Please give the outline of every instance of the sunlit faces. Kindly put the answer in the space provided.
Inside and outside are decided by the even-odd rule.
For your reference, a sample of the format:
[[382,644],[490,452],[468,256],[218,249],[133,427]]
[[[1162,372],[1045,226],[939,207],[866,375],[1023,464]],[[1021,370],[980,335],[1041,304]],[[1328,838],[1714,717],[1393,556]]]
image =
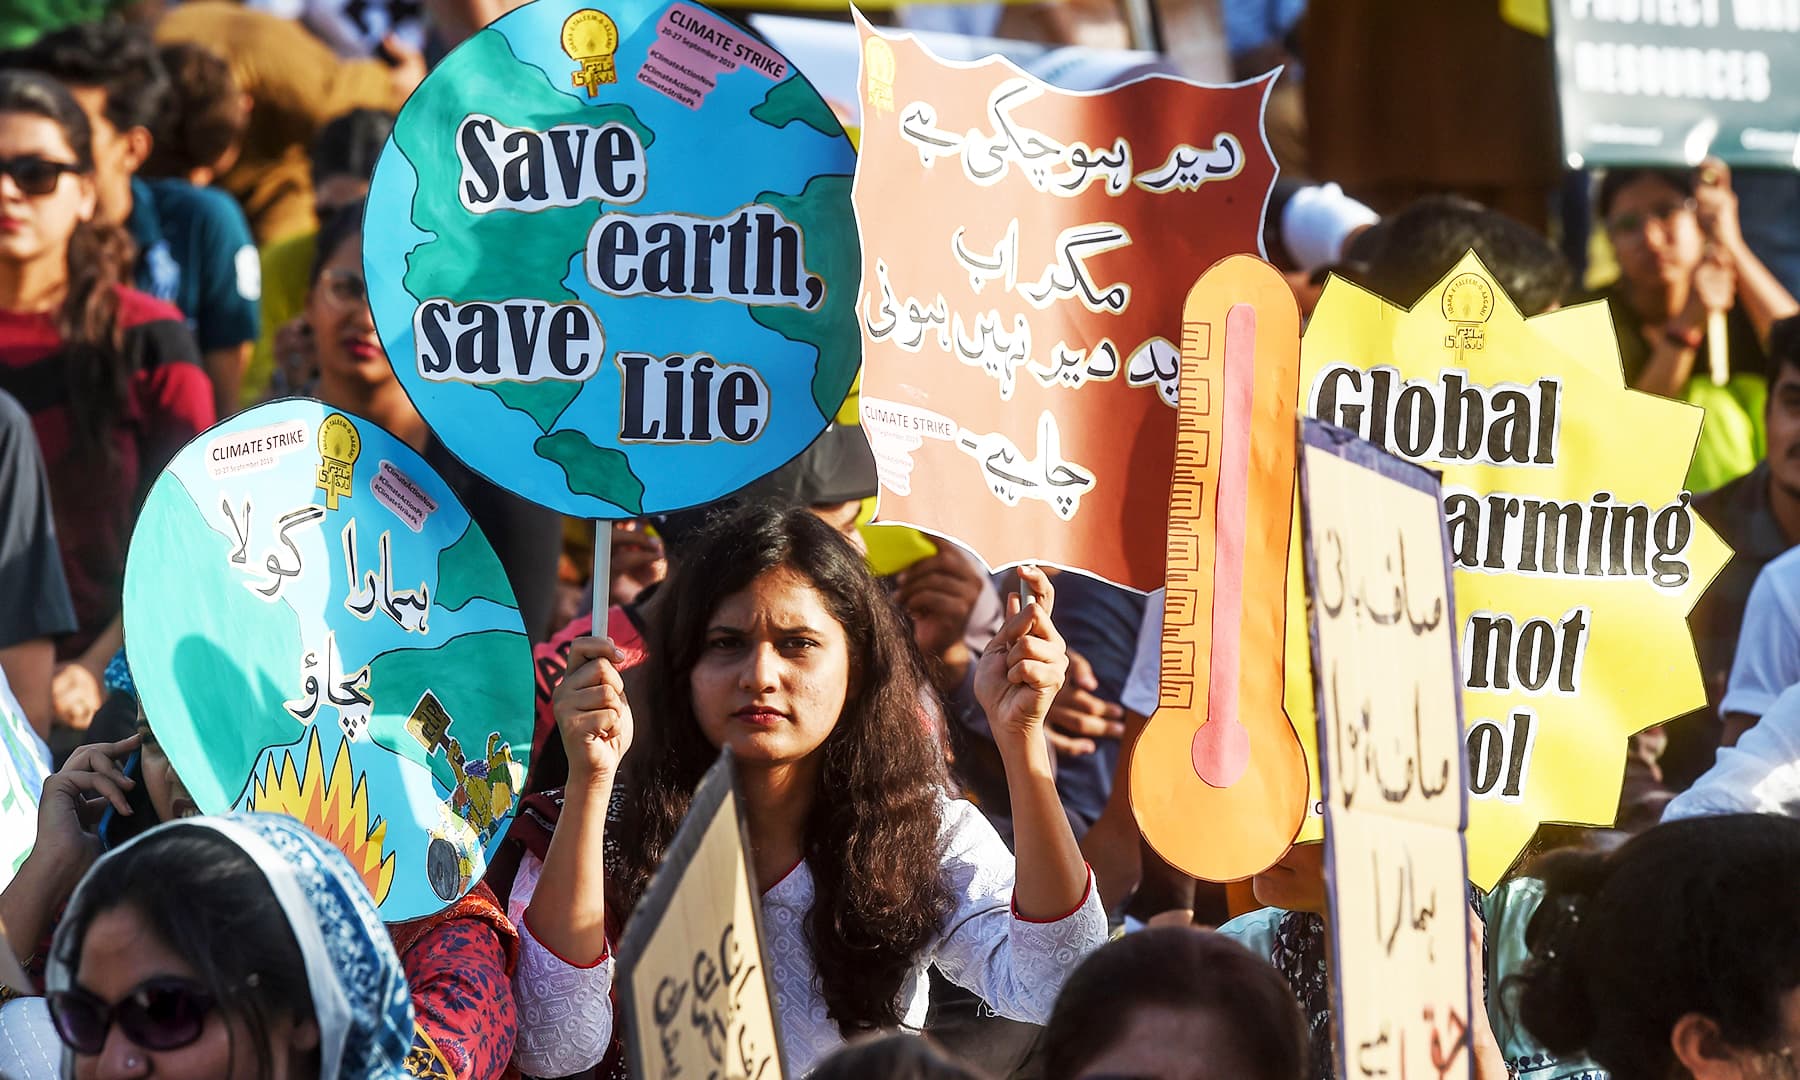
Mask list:
[[716,746],[729,746],[745,764],[793,764],[804,760],[824,742],[836,725],[847,699],[850,680],[849,646],[844,628],[830,613],[821,594],[801,575],[785,567],[765,572],[747,588],[724,599],[709,620],[703,651],[689,678],[695,715],[706,738]]
[[860,552],[867,554],[867,544],[857,524],[862,508],[860,499],[831,504],[819,504],[809,507],[810,512],[835,530]]
[[141,127],[121,132],[106,115],[106,90],[102,87],[70,86],[70,91],[89,119],[93,140],[94,174],[98,199],[96,214],[98,221],[122,226],[129,216],[132,206],[130,181],[149,153],[149,136]]
[[141,718],[137,729],[142,737],[140,756],[141,778],[159,823],[196,815],[199,810],[174,770],[166,754]]
[[1640,287],[1650,287],[1660,282],[1687,281],[1699,263],[1705,246],[1691,196],[1660,177],[1646,172],[1623,186],[1616,194],[1605,222],[1626,280]]
[[1328,905],[1323,865],[1324,851],[1322,843],[1294,844],[1275,865],[1252,879],[1253,894],[1259,903],[1271,907],[1322,914],[1326,912]]
[[[13,263],[26,263],[41,259],[65,261],[69,241],[77,226],[95,216],[96,196],[92,178],[65,171],[47,194],[33,195],[25,192],[13,176],[0,176],[0,258]],[[60,126],[50,119],[28,113],[0,112],[0,160],[32,158],[71,166],[77,159]]]
[[312,336],[320,375],[352,383],[381,384],[394,378],[375,328],[362,273],[362,241],[360,235],[352,234],[328,257],[309,293],[304,317]]
[[[74,1056],[76,1080],[126,1080],[143,1077],[180,1077],[189,1080],[250,1080],[258,1075],[257,1050],[248,1028],[216,1007],[207,1016],[197,1039],[174,1050],[152,1051],[135,1044],[114,1023],[99,1054]],[[96,915],[86,930],[74,979],[76,985],[110,1004],[121,1001],[148,980],[160,977],[196,979],[198,973],[152,931],[132,907],[120,906]],[[298,1077],[320,1039],[314,1020],[273,1017],[269,1025],[269,1046],[273,1080]]]
[[1766,411],[1767,437],[1767,458],[1775,484],[1792,496],[1800,497],[1800,368],[1790,362],[1782,364],[1770,387]]

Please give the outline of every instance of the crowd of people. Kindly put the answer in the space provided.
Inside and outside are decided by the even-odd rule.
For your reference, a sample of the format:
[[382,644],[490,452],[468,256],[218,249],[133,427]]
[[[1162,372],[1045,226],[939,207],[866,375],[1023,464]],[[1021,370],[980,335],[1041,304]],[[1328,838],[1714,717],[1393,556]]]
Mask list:
[[[538,1077],[630,1075],[613,954],[711,764],[732,751],[783,1059],[790,1073],[823,1077],[1326,1078],[1347,1075],[1336,1037],[1327,872],[1320,843],[1300,843],[1246,888],[1197,881],[1159,859],[1138,833],[1125,782],[1134,740],[1156,708],[1163,602],[1076,573],[987,569],[946,537],[894,573],[875,573],[860,524],[877,488],[874,457],[855,426],[834,426],[796,461],[714,505],[592,530],[496,486],[451,455],[396,379],[375,324],[363,271],[363,198],[399,107],[438,57],[503,10],[486,0],[361,4],[23,2],[0,16],[0,700],[43,740],[36,836],[0,894],[0,1077]],[[1218,0],[1236,74],[1290,64],[1270,125],[1284,171],[1265,219],[1265,248],[1309,313],[1330,273],[1409,306],[1472,248],[1526,315],[1592,299],[1608,305],[1628,385],[1706,410],[1687,485],[1734,556],[1689,617],[1709,705],[1635,735],[1615,829],[1544,828],[1496,889],[1471,889],[1470,1068],[1480,1080],[1800,1076],[1800,757],[1800,293],[1782,221],[1752,202],[1784,178],[1735,174],[1722,162],[1566,176],[1540,167],[1543,115],[1497,124],[1518,153],[1435,160],[1430,132],[1472,121],[1427,86],[1451,52],[1439,50],[1404,91],[1367,67],[1396,46],[1365,34],[1379,0],[1318,4]],[[295,821],[269,814],[200,815],[135,694],[121,613],[127,541],[150,484],[183,444],[243,407],[289,394],[313,397],[386,428],[442,475],[498,554],[532,642],[537,691],[531,775],[500,856],[467,894],[435,916],[386,924],[350,862]],[[1399,0],[1420,43],[1490,36],[1496,47],[1455,73],[1519,112],[1548,108],[1546,43],[1458,5]],[[1355,140],[1407,113],[1416,146]],[[609,580],[585,581],[597,544],[611,550]],[[1709,335],[1724,321],[1723,370],[1710,362]]]

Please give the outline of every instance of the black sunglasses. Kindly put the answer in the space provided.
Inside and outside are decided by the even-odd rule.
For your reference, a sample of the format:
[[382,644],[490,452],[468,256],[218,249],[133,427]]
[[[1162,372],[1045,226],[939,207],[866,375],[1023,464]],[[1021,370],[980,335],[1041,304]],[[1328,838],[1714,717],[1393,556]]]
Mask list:
[[0,159],[0,175],[10,176],[25,195],[44,196],[54,191],[64,173],[79,174],[84,171],[77,165],[36,156],[20,156]]
[[89,1056],[98,1055],[104,1048],[110,1029],[116,1023],[131,1042],[148,1051],[176,1050],[194,1042],[203,1031],[206,1019],[216,1004],[215,998],[189,979],[167,976],[145,980],[112,1006],[83,988],[54,991],[46,995],[48,1008],[59,1037],[75,1053]]

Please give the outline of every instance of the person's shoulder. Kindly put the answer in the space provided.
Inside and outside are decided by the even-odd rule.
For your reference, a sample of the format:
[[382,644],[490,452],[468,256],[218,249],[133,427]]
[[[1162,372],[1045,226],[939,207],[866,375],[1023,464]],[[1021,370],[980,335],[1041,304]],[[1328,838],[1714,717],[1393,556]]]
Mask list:
[[1800,597],[1800,545],[1787,550],[1767,564],[1758,579],[1759,584],[1766,581],[1767,587],[1777,591],[1784,601],[1792,602]]
[[1279,932],[1280,922],[1290,913],[1284,909],[1273,907],[1263,907],[1235,917],[1218,928],[1217,932],[1234,940],[1266,958],[1270,956]]
[[175,306],[129,286],[121,284],[114,287],[119,301],[118,321],[121,330],[128,332],[162,323],[173,323],[179,326],[185,326],[184,317]]
[[1693,499],[1693,508],[1704,519],[1717,530],[1723,525],[1729,524],[1740,503],[1747,501],[1754,495],[1760,486],[1768,483],[1768,465],[1766,459],[1750,471],[1715,488],[1697,495]]
[[200,186],[176,178],[162,178],[149,181],[150,187],[165,228],[226,229],[248,233],[247,219],[241,207],[231,195],[217,188]]

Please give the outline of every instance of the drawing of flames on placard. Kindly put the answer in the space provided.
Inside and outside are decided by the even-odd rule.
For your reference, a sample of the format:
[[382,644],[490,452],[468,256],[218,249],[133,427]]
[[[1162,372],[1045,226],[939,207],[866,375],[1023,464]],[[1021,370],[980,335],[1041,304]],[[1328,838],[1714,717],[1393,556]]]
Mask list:
[[349,739],[340,742],[328,776],[323,765],[318,729],[309,732],[304,767],[296,768],[291,749],[270,757],[261,776],[253,778],[248,810],[281,813],[295,818],[346,855],[379,905],[386,897],[394,879],[395,855],[383,852],[388,824],[378,817],[371,823],[366,778],[352,775]]
[[1224,256],[1259,252],[1260,219],[1276,170],[1261,127],[1270,78],[1216,88],[1158,75],[1092,94],[1061,91],[996,58],[966,64],[939,60],[910,35],[888,36],[862,22],[864,127],[853,195],[862,244],[862,282],[856,313],[863,337],[862,421],[881,473],[880,521],[918,526],[963,541],[995,568],[1030,560],[1083,570],[1142,591],[1162,585],[1184,301],[1193,280]]
[[[1623,381],[1611,320],[1603,303],[1585,304],[1525,318],[1472,252],[1407,311],[1339,279],[1329,283],[1303,338],[1300,405],[1304,413],[1354,431],[1395,454],[1442,472],[1442,501],[1453,562],[1469,766],[1469,868],[1474,884],[1490,889],[1544,823],[1613,824],[1630,735],[1706,703],[1686,614],[1730,555],[1682,488],[1703,416],[1694,406],[1629,389]],[[1286,707],[1298,730],[1313,730],[1309,668],[1290,647]],[[1305,656],[1304,599],[1290,576],[1289,640]]]

